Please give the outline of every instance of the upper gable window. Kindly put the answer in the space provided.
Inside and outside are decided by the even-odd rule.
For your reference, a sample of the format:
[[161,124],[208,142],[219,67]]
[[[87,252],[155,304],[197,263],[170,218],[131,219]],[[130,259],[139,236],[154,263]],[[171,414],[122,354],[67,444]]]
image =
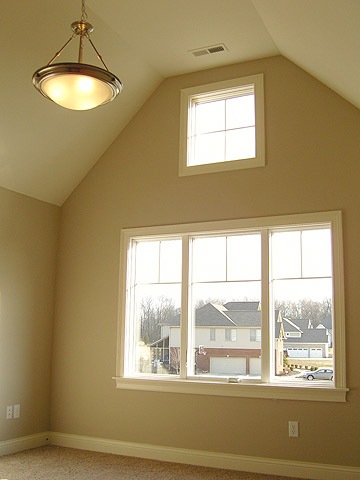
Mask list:
[[179,172],[181,176],[254,167],[265,165],[264,150],[264,113],[263,74],[184,89],[181,92],[180,147],[180,167]]

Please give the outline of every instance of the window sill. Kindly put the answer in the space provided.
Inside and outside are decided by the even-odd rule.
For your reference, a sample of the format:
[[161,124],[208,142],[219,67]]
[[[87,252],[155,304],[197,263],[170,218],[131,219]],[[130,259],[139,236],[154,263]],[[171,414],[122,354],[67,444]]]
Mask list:
[[319,385],[309,384],[290,385],[282,383],[250,383],[246,382],[234,383],[223,383],[212,381],[205,381],[162,378],[163,379],[141,378],[135,378],[113,377],[116,383],[116,388],[130,390],[153,391],[158,392],[179,393],[205,395],[224,396],[251,398],[297,400],[335,402],[346,402],[346,398],[347,388],[326,387]]

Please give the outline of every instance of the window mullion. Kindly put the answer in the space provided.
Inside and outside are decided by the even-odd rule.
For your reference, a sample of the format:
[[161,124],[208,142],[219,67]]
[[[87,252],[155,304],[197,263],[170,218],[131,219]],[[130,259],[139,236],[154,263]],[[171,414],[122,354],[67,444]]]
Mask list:
[[189,289],[190,281],[190,238],[187,234],[182,237],[182,275],[181,308],[180,340],[180,378],[186,378],[188,374],[187,369],[187,365],[189,365],[190,355],[188,341],[189,324],[190,302],[190,293]]
[[272,309],[270,301],[271,300],[270,283],[270,255],[269,236],[270,234],[268,228],[261,231],[261,328],[261,358],[262,380],[264,382],[270,382],[272,358],[271,324],[270,320],[272,317]]

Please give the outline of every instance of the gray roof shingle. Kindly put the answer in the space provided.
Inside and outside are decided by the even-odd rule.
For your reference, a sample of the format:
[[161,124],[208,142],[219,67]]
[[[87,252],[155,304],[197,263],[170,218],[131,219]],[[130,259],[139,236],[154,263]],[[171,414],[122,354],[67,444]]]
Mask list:
[[224,306],[227,310],[232,311],[237,310],[237,311],[241,310],[241,311],[245,310],[249,311],[260,311],[260,302],[258,301],[251,301],[247,302],[245,301],[243,302],[228,302],[224,304]]
[[235,324],[236,326],[241,327],[256,327],[261,328],[261,312],[259,311],[243,310],[245,311],[227,311],[226,314]]
[[288,344],[299,343],[303,344],[308,343],[328,343],[328,336],[325,329],[307,329],[302,333],[301,337],[292,337],[284,339],[284,347]]

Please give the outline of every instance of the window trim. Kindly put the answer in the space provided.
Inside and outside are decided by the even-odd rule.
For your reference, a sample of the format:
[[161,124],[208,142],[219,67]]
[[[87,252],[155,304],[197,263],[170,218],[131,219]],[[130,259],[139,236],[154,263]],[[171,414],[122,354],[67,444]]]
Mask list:
[[237,340],[237,332],[235,329],[231,328],[225,328],[225,342],[236,342]]
[[[121,234],[120,257],[120,282],[118,339],[116,376],[114,378],[117,388],[125,389],[227,396],[305,400],[339,402],[346,402],[346,386],[345,343],[345,316],[342,223],[341,211],[325,212],[246,219],[151,227],[122,229]],[[215,378],[181,378],[168,375],[152,377],[143,375],[124,377],[124,351],[126,307],[126,286],[129,273],[126,268],[129,243],[132,238],[150,239],[154,236],[178,237],[180,235],[187,237],[201,233],[208,234],[225,233],[234,229],[279,228],[288,228],[307,225],[312,226],[326,224],[331,224],[332,232],[333,285],[334,325],[334,368],[336,373],[334,386],[328,387],[304,384],[298,385],[290,385],[277,380],[270,382],[268,378],[263,378],[262,382],[247,379],[234,383],[229,378],[228,383]],[[182,307],[186,308],[188,297],[187,283],[182,283],[183,302]],[[262,300],[262,318],[268,318],[268,302],[264,302],[264,294]],[[188,263],[189,253],[184,240],[183,245],[183,260]],[[268,278],[268,262],[263,261],[263,278]],[[184,342],[187,337],[186,324],[181,333]],[[263,356],[267,356],[267,345],[263,342]],[[182,355],[182,372],[185,368],[186,358]],[[264,321],[262,329],[267,329],[270,322]],[[264,337],[271,338],[264,331]]]
[[[187,88],[181,90],[180,111],[180,131],[179,154],[179,176],[184,176],[209,173],[227,171],[265,166],[265,133],[264,110],[264,95],[263,74],[257,74],[255,75],[218,82]],[[192,103],[192,99],[208,93],[224,90],[228,90],[248,85],[254,85],[255,115],[256,157],[238,160],[224,161],[215,163],[200,165],[188,165],[188,134],[189,112]]]

